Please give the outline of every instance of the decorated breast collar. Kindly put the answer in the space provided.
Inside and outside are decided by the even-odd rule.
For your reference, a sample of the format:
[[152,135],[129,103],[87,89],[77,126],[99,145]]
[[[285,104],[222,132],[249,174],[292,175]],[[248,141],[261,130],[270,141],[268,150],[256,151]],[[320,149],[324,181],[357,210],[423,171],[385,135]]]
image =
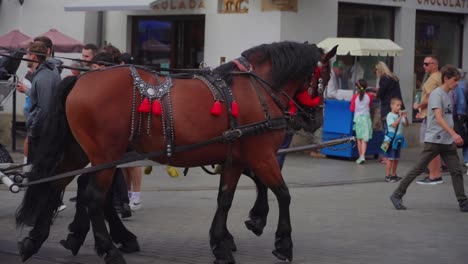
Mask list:
[[151,84],[146,82],[140,77],[138,73],[134,67],[130,67],[131,73],[133,80],[134,86],[138,88],[142,96],[142,97],[147,98],[151,100],[157,99],[161,99],[165,94],[167,94],[170,88],[173,84],[172,83],[172,79],[170,76],[166,76],[166,79],[164,83],[156,85]]

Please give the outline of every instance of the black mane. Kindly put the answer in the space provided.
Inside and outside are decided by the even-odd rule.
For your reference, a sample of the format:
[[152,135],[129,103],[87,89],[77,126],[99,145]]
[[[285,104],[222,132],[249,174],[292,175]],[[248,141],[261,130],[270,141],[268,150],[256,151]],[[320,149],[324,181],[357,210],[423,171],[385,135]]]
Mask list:
[[[305,79],[311,76],[314,71],[318,61],[320,61],[323,50],[319,48],[314,44],[302,43],[287,41],[282,42],[277,42],[270,44],[263,44],[249,49],[243,52],[242,56],[248,59],[252,65],[260,65],[270,60],[272,67],[268,79],[265,80],[274,86],[273,88],[278,90],[290,80],[296,80]],[[229,84],[232,80],[231,71],[237,71],[239,70],[235,64],[231,62],[228,62],[216,68],[215,71],[221,74],[221,75]]]
[[254,47],[243,52],[242,56],[246,58],[254,65],[260,65],[270,60],[272,66],[268,82],[272,83],[275,89],[279,89],[290,80],[296,80],[305,79],[311,76],[321,58],[323,51],[314,44],[302,43],[287,41],[282,42],[277,42],[270,44],[264,44]]

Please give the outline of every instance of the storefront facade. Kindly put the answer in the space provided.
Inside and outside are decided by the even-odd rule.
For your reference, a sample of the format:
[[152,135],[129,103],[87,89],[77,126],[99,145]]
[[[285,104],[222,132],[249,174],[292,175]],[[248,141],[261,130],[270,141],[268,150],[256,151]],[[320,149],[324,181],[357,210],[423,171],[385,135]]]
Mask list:
[[[434,54],[440,56],[442,64],[450,63],[468,70],[468,54],[463,52],[468,43],[468,29],[464,26],[468,20],[468,0],[306,0],[288,1],[266,0],[235,1],[215,0],[135,0],[131,1],[117,0],[98,1],[84,0],[63,0],[59,6],[55,0],[26,0],[22,6],[15,0],[3,0],[0,6],[0,35],[16,27],[33,37],[54,27],[86,43],[96,43],[109,42],[123,50],[133,53],[141,64],[159,65],[183,68],[193,67],[202,61],[211,66],[218,66],[220,61],[234,59],[244,50],[259,44],[285,40],[319,42],[328,37],[366,37],[391,39],[404,49],[402,56],[387,60],[400,80],[405,103],[411,106],[414,92],[421,77],[421,62],[425,55]],[[291,11],[271,10],[276,4],[291,5]],[[370,67],[379,58],[360,58]],[[365,78],[373,78],[368,72]]]

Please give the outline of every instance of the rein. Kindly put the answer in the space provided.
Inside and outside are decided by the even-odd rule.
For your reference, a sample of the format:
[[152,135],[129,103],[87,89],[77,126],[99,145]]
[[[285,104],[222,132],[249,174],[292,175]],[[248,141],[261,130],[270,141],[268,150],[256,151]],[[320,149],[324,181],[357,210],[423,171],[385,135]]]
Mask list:
[[[173,153],[187,151],[191,150],[212,144],[221,142],[225,143],[234,141],[244,136],[248,136],[257,135],[267,130],[273,130],[286,128],[286,119],[282,117],[272,119],[237,127],[238,128],[224,131],[221,136],[215,137],[206,141],[196,143],[188,145],[174,147]],[[17,186],[24,187],[48,182],[66,178],[80,174],[89,173],[111,168],[121,164],[147,159],[154,158],[165,154],[165,150],[157,150],[149,153],[128,155],[119,160],[82,169],[70,171],[46,178],[25,183],[18,183]]]

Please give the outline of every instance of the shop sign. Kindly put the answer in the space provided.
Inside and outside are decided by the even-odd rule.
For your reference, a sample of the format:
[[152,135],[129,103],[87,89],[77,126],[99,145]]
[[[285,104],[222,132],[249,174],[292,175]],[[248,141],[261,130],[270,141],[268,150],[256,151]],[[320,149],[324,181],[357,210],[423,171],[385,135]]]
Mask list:
[[428,5],[444,7],[463,8],[464,8],[468,7],[468,0],[417,0],[418,4],[423,5]]
[[160,0],[152,3],[151,6],[153,10],[182,10],[191,9],[189,10],[198,9],[204,9],[205,5],[204,0]]

